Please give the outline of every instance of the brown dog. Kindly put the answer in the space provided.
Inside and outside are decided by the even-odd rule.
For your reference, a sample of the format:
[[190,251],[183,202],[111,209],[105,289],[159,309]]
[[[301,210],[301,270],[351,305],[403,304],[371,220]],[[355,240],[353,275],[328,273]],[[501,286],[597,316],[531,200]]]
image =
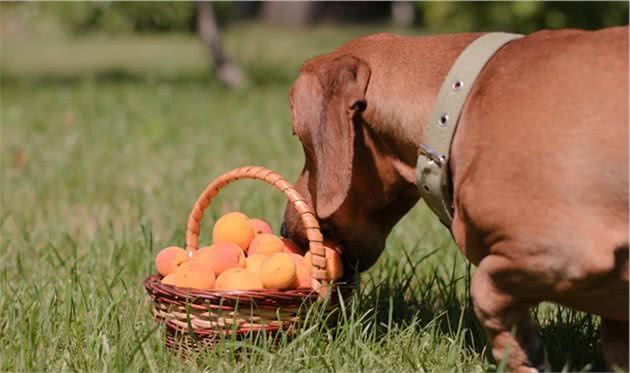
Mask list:
[[[464,108],[451,150],[450,167],[454,192],[454,220],[451,229],[457,245],[476,266],[471,289],[477,316],[489,335],[495,358],[500,360],[509,347],[508,367],[521,372],[544,366],[544,353],[538,331],[528,309],[544,300],[601,315],[604,352],[609,361],[628,367],[628,27],[591,32],[572,30],[536,32],[501,48],[480,74]],[[481,34],[463,34],[429,37],[403,37],[387,33],[354,40],[332,52],[313,59],[304,64],[291,92],[293,128],[304,147],[305,167],[296,185],[316,210],[327,236],[342,243],[346,260],[364,270],[373,264],[383,250],[386,237],[394,225],[420,199],[414,179],[418,148],[443,79],[462,50]],[[297,242],[304,242],[304,234],[292,207],[286,209],[283,232]]]

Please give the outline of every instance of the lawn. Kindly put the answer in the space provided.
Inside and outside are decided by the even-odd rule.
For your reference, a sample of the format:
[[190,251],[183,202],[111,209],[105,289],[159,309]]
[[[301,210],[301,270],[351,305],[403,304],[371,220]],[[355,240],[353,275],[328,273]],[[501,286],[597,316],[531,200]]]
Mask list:
[[[291,134],[287,92],[301,62],[359,35],[372,33],[383,28],[325,26],[309,30],[284,30],[253,24],[233,25],[225,34],[226,48],[251,76],[252,84],[242,91],[226,91],[213,80],[202,44],[192,35],[115,37],[89,35],[79,38],[37,34],[17,35],[2,34],[0,104],[1,143],[0,276],[0,371],[116,370],[125,371],[209,370],[214,371],[479,371],[498,368],[489,358],[484,335],[474,317],[466,288],[472,271],[444,229],[421,203],[396,226],[378,263],[362,276],[362,285],[336,328],[307,324],[295,340],[271,349],[263,342],[224,342],[223,347],[185,361],[165,351],[162,331],[150,318],[150,304],[141,281],[154,271],[153,257],[163,246],[183,244],[187,214],[204,187],[217,175],[236,166],[254,164],[268,166],[294,181],[304,162],[299,142]],[[603,369],[597,335],[598,319],[546,304],[536,311],[554,370]],[[281,194],[262,184],[246,181],[228,187],[211,206],[202,231],[202,242],[207,242],[214,217],[235,209],[271,221],[277,232],[285,201]],[[243,352],[234,354],[236,344]]]

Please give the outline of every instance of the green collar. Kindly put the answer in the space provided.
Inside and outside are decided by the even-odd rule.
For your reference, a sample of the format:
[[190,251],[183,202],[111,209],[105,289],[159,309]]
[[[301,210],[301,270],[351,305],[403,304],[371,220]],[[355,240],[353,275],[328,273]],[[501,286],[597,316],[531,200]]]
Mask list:
[[510,41],[522,37],[523,35],[504,33],[489,33],[480,37],[467,46],[459,56],[450,70],[439,92],[436,104],[432,113],[430,121],[425,128],[424,138],[425,142],[419,145],[419,155],[416,168],[416,182],[419,188],[421,196],[443,224],[450,227],[453,214],[451,185],[448,169],[449,154],[452,140],[454,136],[462,109],[478,75],[486,64],[501,47]]

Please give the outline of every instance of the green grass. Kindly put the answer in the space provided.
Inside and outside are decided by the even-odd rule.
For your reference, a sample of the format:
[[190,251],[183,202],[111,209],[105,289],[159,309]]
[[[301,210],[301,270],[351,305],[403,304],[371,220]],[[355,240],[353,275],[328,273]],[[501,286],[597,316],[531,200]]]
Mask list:
[[[230,371],[478,371],[496,368],[488,356],[485,338],[472,312],[466,286],[472,270],[458,251],[447,232],[421,203],[396,226],[378,263],[362,276],[362,288],[338,325],[330,329],[316,322],[308,323],[293,342],[284,342],[276,349],[267,348],[265,341],[225,342],[224,347],[184,361],[164,350],[162,333],[150,317],[150,305],[141,281],[153,271],[153,258],[161,247],[183,243],[186,218],[199,192],[219,173],[244,164],[259,164],[277,170],[293,181],[302,167],[301,147],[290,131],[288,89],[302,60],[330,49],[348,39],[377,29],[324,27],[312,30],[281,30],[253,25],[239,25],[226,32],[226,47],[253,77],[253,86],[241,91],[226,91],[214,82],[201,44],[191,36],[179,35],[109,39],[100,35],[78,38],[2,35],[0,122],[1,126],[0,297],[0,371],[88,370],[143,371],[191,370]],[[554,369],[603,369],[597,335],[597,319],[547,304],[537,311]],[[277,231],[285,201],[280,193],[258,183],[245,181],[228,187],[212,205],[203,226],[202,241],[206,241],[214,216],[235,209],[270,220]]]

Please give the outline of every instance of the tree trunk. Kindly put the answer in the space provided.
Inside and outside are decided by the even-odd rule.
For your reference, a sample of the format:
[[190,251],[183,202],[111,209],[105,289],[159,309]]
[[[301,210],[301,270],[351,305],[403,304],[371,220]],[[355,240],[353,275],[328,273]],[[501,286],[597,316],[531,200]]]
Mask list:
[[410,2],[406,1],[393,1],[391,7],[392,5],[392,18],[393,22],[396,26],[407,27],[412,26],[415,20],[415,3]]
[[309,1],[297,1],[293,2],[281,1],[265,1],[262,5],[262,17],[265,22],[270,24],[300,26],[311,24],[315,21],[317,10],[320,6],[319,2]]
[[246,78],[237,65],[230,61],[223,49],[212,3],[209,1],[200,1],[198,4],[198,16],[197,20],[198,26],[198,30],[202,39],[208,47],[210,57],[214,64],[217,72],[217,76],[221,82],[230,88],[239,88],[246,84]]

